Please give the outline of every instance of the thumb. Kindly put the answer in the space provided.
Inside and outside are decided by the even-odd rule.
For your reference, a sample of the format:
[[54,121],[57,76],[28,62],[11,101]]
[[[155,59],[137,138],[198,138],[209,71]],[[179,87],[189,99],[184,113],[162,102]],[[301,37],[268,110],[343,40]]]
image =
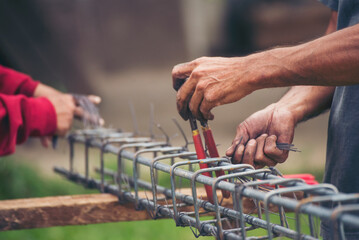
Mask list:
[[236,136],[235,137],[233,141],[232,140],[232,144],[226,151],[226,156],[230,157],[233,156],[234,153],[237,147],[241,144],[243,144],[243,145],[249,140],[249,136],[246,130],[244,129],[243,124],[240,124],[237,128]]

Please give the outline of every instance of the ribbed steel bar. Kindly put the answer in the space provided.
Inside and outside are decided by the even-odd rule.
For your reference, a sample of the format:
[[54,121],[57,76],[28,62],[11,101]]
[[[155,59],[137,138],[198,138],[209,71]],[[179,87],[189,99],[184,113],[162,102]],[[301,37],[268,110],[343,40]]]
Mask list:
[[[160,205],[155,206],[153,202],[147,199],[140,198],[139,203],[147,209],[155,210],[157,208],[159,214],[165,217],[173,218],[174,214],[172,210],[165,208]],[[86,178],[80,174],[76,173],[72,173],[63,168],[55,167],[54,171],[64,176],[70,180],[79,183],[86,184]],[[273,233],[290,238],[294,238],[297,236],[297,232],[276,224],[271,224],[271,229]],[[105,192],[124,197],[128,201],[135,202],[135,196],[129,192],[124,192],[120,194],[116,186],[105,184]],[[250,224],[257,227],[263,228],[267,228],[267,221],[247,214],[243,214],[245,221]],[[233,219],[240,218],[240,213],[232,209],[218,206],[220,213]],[[178,217],[180,222],[183,224],[189,223],[190,226],[195,227],[197,226],[196,219],[183,214]],[[194,200],[192,196],[186,195],[176,191],[176,198],[190,205],[194,205]],[[216,210],[215,205],[205,200],[197,199],[197,203],[202,206],[205,210],[213,212]],[[216,233],[217,229],[209,223],[201,223],[201,230],[208,234]],[[157,192],[164,194],[168,198],[172,198],[172,190],[157,185]],[[101,182],[98,180],[92,179],[90,187],[101,190]],[[151,189],[151,184],[142,180],[138,180],[139,187],[140,186],[147,189]],[[225,239],[242,239],[238,235],[231,233],[225,233]],[[309,240],[317,239],[307,235],[302,235],[302,239]],[[106,170],[106,173],[115,175],[117,173]],[[133,179],[129,182],[133,185]]]
[[[330,219],[332,212],[332,210],[319,206],[308,204],[301,208],[302,213],[310,214],[321,218]],[[284,207],[288,209],[295,210],[299,202],[293,199],[283,198],[279,196],[273,196],[270,201],[270,203]],[[241,195],[251,198],[263,201],[265,198],[266,193],[261,192],[251,188],[244,188]],[[342,214],[341,219],[344,225],[359,228],[359,217],[351,214]],[[223,181],[218,184],[218,188],[234,192],[235,190],[235,184]],[[190,180],[194,173],[183,169],[178,169],[176,172],[176,176],[182,177]],[[214,179],[206,176],[201,175],[197,177],[197,182],[209,185],[213,185]],[[265,173],[259,173],[257,174],[253,174],[253,177],[261,179],[280,179],[277,176]],[[154,167],[158,170],[165,172],[170,173],[171,166],[163,163],[159,163]],[[140,156],[137,159],[137,163],[150,167],[152,161],[144,157]],[[122,151],[121,156],[124,158],[132,160],[135,159],[135,153],[127,151]],[[119,150],[119,148],[110,144],[106,146],[106,152],[117,154]],[[93,147],[101,149],[102,143],[97,140],[93,140],[88,143]],[[314,190],[310,193],[322,194],[325,195],[334,193],[330,191],[321,189],[322,190]],[[72,136],[73,141],[83,143],[85,142],[85,138],[81,136]],[[287,186],[302,186],[305,184],[295,183],[289,184]],[[221,163],[224,165],[227,163]]]

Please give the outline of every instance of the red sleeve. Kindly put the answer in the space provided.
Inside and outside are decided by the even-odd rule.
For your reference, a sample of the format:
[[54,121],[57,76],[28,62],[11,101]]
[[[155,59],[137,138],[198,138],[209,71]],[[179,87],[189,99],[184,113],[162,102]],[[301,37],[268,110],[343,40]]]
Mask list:
[[24,142],[29,136],[46,136],[54,134],[57,126],[55,109],[48,99],[44,98],[28,98],[23,95],[10,96],[10,95],[0,94],[0,156],[14,153],[16,144]]
[[9,95],[22,94],[29,97],[32,97],[35,89],[39,83],[39,82],[33,80],[32,78],[25,74],[16,71],[5,67],[0,65],[0,93],[6,94]]

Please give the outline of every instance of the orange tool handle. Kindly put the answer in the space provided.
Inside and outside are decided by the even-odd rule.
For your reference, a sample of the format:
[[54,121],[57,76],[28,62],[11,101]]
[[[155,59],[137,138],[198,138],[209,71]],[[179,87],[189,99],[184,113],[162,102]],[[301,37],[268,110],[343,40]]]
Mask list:
[[[204,127],[202,127],[202,129],[205,141],[205,143],[209,152],[210,157],[213,158],[218,158],[219,156],[219,155],[214,139],[212,132],[208,125]],[[222,189],[222,194],[224,198],[229,198],[230,196],[230,192]],[[224,171],[222,170],[218,170],[220,171],[215,171],[217,177],[224,175],[225,175]]]
[[[199,159],[206,159],[206,156],[205,151],[204,151],[202,142],[198,129],[192,131],[192,135],[195,148],[198,160]],[[209,202],[214,203],[213,198],[213,194],[212,187],[208,185],[204,185],[205,187],[206,192],[207,196]],[[205,163],[199,163],[200,169],[208,168],[208,165]],[[210,177],[212,177],[210,172],[204,172],[206,173],[202,173],[202,175]]]

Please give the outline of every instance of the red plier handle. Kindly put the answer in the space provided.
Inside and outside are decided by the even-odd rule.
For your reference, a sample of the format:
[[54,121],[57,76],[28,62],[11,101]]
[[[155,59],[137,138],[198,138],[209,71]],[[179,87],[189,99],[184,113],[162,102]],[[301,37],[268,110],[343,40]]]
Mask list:
[[[195,148],[197,156],[197,159],[206,159],[206,155],[205,152],[199,131],[197,125],[196,119],[192,116],[189,116],[189,121],[191,126],[193,141]],[[204,185],[205,187],[206,192],[208,201],[212,203],[213,204],[214,203],[213,198],[213,191],[211,186],[209,185]],[[199,163],[200,169],[203,169],[208,168],[208,164],[204,163]],[[212,177],[211,173],[209,172],[205,172],[201,174],[208,177]]]
[[[219,156],[219,155],[216,144],[215,143],[212,131],[207,122],[201,122],[203,135],[205,140],[205,143],[207,147],[209,154],[211,158],[218,158]],[[230,192],[222,189],[222,196],[225,198],[229,198],[230,196]],[[223,170],[220,170],[215,172],[217,177],[221,176],[225,174]]]

